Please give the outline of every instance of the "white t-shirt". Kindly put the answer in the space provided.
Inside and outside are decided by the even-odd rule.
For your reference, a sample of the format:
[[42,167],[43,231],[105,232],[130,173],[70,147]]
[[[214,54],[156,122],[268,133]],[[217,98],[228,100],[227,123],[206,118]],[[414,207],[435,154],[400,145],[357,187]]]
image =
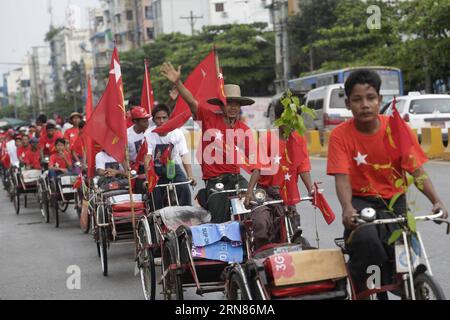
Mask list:
[[96,169],[100,169],[104,170],[108,169],[123,170],[123,166],[119,163],[112,157],[105,152],[103,151],[99,152],[96,156]]
[[138,133],[134,130],[134,126],[131,127],[127,129],[128,143],[128,147],[130,159],[131,161],[135,161],[140,148],[144,140],[144,133]]
[[158,134],[150,131],[150,129],[146,131],[145,136],[148,146],[148,155],[152,156],[154,160],[155,166],[160,165],[159,159],[162,152],[166,149],[172,144],[173,146],[171,158],[176,161],[174,163],[181,165],[182,163],[181,157],[185,155],[189,152],[184,134],[180,129],[176,129],[169,133],[165,136],[161,136]]
[[17,148],[15,144],[15,140],[10,140],[6,145],[7,152],[10,158],[11,165],[17,167],[21,166],[20,165],[20,162],[18,157],[17,154]]
[[67,122],[63,125],[62,130],[63,135],[65,132],[66,131],[74,126],[68,122]]

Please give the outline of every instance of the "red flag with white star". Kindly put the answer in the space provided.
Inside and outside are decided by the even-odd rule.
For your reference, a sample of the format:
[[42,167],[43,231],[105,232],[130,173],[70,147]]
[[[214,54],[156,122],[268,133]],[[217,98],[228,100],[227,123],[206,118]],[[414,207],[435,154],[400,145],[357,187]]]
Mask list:
[[148,64],[146,59],[145,61],[145,71],[142,89],[141,98],[141,107],[142,107],[146,110],[148,114],[151,114],[151,110],[153,109],[154,105],[154,94],[151,81],[149,69],[148,71]]
[[111,156],[119,162],[123,162],[125,158],[125,148],[127,145],[127,131],[124,105],[122,81],[122,77],[119,58],[117,48],[115,48],[112,56],[109,75],[109,80],[106,88],[98,104],[83,130],[87,135],[91,137]]
[[[218,78],[216,64],[216,57],[214,49],[206,57],[192,72],[188,77],[184,84],[187,89],[188,89],[203,108],[208,108],[215,111],[220,109],[218,106],[211,105],[207,103],[207,100],[212,98],[217,97],[218,85]],[[160,127],[153,130],[153,132],[160,134],[165,134],[183,126],[189,119],[192,115],[191,111],[187,103],[180,97],[179,97],[169,120]]]

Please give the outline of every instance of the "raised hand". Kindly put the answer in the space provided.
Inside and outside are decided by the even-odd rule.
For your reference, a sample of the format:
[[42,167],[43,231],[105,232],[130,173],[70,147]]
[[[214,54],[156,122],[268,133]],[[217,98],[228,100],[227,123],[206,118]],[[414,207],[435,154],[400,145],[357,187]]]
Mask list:
[[170,62],[164,62],[161,68],[161,74],[169,80],[170,82],[175,83],[179,81],[181,77],[181,67],[180,65],[176,70]]

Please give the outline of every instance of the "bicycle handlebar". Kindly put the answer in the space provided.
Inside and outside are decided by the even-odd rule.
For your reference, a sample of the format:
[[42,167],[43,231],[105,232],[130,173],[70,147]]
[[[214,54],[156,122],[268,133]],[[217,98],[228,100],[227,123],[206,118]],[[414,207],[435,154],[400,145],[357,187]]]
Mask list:
[[170,183],[166,184],[156,185],[155,188],[160,188],[172,186],[184,185],[191,184],[193,180],[189,180],[184,182]]
[[[357,220],[358,223],[365,225],[374,225],[389,224],[405,222],[407,221],[407,217],[398,217],[400,218],[383,219],[379,219],[369,222],[366,221],[359,218]],[[442,209],[438,213],[430,215],[420,216],[415,217],[416,222],[417,221],[433,221],[442,217],[443,213]]]

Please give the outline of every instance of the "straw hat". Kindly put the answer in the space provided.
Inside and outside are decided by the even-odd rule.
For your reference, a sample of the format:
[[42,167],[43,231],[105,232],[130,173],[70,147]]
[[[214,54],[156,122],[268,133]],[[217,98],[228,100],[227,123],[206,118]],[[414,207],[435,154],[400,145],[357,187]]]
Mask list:
[[[241,106],[245,106],[254,104],[256,102],[255,101],[251,99],[246,97],[242,97],[241,92],[240,86],[233,84],[229,84],[224,86],[224,92],[227,99],[227,102],[238,102]],[[223,104],[220,99],[216,98],[212,98],[207,101],[209,103],[215,105],[219,105],[219,106]]]

